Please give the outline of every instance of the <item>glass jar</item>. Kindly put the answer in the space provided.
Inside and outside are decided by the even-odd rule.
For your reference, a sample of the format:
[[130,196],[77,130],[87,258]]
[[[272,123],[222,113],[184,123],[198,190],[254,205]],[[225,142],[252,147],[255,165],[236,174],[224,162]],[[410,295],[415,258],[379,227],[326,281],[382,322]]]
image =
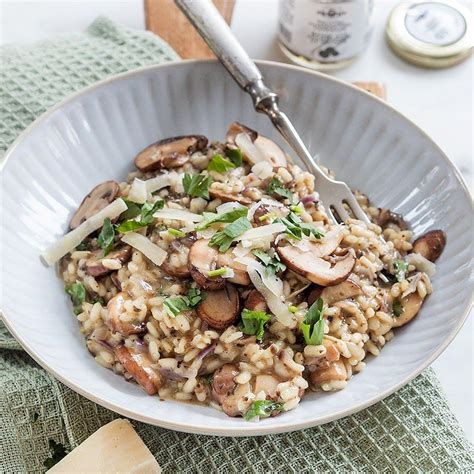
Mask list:
[[328,70],[341,68],[351,63],[366,49],[372,30],[372,20],[373,0],[280,0],[279,7],[279,31],[278,35],[280,48],[292,61],[299,65],[320,70]]

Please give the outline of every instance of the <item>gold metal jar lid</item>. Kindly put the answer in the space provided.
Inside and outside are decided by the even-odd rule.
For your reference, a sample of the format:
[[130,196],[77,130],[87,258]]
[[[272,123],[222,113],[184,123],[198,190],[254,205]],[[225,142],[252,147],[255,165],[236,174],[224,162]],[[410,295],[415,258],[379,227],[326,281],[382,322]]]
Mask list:
[[463,6],[451,0],[436,0],[400,4],[391,13],[386,26],[386,39],[393,51],[402,58],[412,63],[429,68],[439,68],[448,67],[458,63],[467,58],[471,54],[473,47],[473,27],[471,11]]

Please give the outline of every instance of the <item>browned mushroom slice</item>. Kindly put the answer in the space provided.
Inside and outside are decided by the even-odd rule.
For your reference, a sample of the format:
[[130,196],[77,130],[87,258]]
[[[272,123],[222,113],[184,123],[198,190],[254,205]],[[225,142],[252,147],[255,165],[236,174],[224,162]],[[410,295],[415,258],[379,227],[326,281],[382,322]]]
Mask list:
[[311,306],[315,301],[321,297],[321,294],[324,288],[318,285],[314,285],[311,289],[308,295],[307,300],[308,305]]
[[249,198],[241,195],[242,194],[237,194],[227,193],[219,189],[216,189],[211,186],[209,189],[209,195],[214,199],[219,199],[223,202],[237,202],[241,204],[246,206],[251,205],[253,201]]
[[137,168],[144,172],[153,171],[159,169],[177,168],[189,161],[190,155],[196,151],[204,149],[207,145],[208,141],[206,137],[199,135],[190,135],[188,136],[181,136],[169,138],[159,141],[147,147],[138,154],[135,159],[135,164]]
[[221,290],[208,292],[206,297],[196,309],[198,316],[210,326],[216,329],[224,329],[231,325],[238,317],[240,308],[238,292],[232,284],[228,284]]
[[141,322],[125,322],[121,320],[120,315],[125,311],[124,304],[126,300],[126,296],[124,292],[120,292],[110,300],[107,305],[107,315],[104,321],[105,325],[114,332],[118,332],[124,336],[141,333],[145,331],[145,324]]
[[224,412],[229,416],[236,416],[240,413],[237,407],[237,401],[233,395],[237,385],[235,378],[239,373],[236,365],[232,364],[225,364],[214,373],[212,380],[212,396],[221,406]]
[[121,264],[125,263],[129,261],[132,255],[132,250],[130,246],[126,245],[115,248],[104,257],[103,254],[103,250],[94,251],[90,258],[86,261],[85,265],[86,273],[92,276],[97,277],[103,276],[113,271],[113,270],[106,267],[102,263],[104,259],[111,259],[118,260]]
[[274,168],[282,167],[286,168],[288,165],[286,156],[284,152],[278,145],[268,138],[263,136],[258,136],[254,143],[254,144],[259,150],[262,154],[265,160],[271,163]]
[[394,322],[393,327],[399,327],[404,325],[413,319],[418,313],[423,303],[424,299],[417,293],[413,293],[406,297],[401,300],[402,312],[398,317],[394,317]]
[[319,242],[308,242],[309,250],[302,250],[297,247],[289,245],[277,248],[278,253],[283,261],[290,269],[299,274],[304,276],[312,282],[322,286],[333,286],[345,280],[352,270],[355,264],[356,259],[354,249],[347,249],[345,253],[339,256],[328,256],[338,245],[342,237],[335,234],[328,233],[326,237]]
[[208,245],[209,241],[201,239],[195,242],[190,249],[188,256],[188,268],[192,278],[201,288],[208,290],[218,290],[224,288],[226,283],[224,278],[222,276],[210,277],[209,272],[216,269],[219,255],[218,250]]
[[379,208],[379,215],[375,219],[375,223],[381,227],[384,228],[390,223],[397,225],[401,230],[408,230],[408,225],[400,214],[393,212],[386,208]]
[[326,287],[321,293],[321,297],[328,306],[336,302],[347,299],[352,298],[355,296],[362,294],[362,288],[355,282],[349,278],[348,279],[339,284],[334,286]]
[[235,284],[245,286],[250,285],[251,282],[247,272],[247,266],[242,264],[235,261],[235,256],[230,252],[224,253],[226,254],[220,253],[218,255],[217,263],[219,267],[228,267],[234,271],[234,277],[225,279],[228,281]]
[[343,381],[347,380],[347,371],[344,364],[342,360],[337,360],[332,362],[326,367],[322,367],[310,373],[310,379],[313,385],[321,385],[328,382],[335,381]]
[[226,134],[226,142],[228,145],[235,146],[235,139],[238,134],[242,133],[247,135],[252,143],[258,138],[258,132],[238,122],[235,122],[230,125],[228,130]]
[[70,229],[74,229],[104,208],[114,200],[119,193],[120,188],[117,182],[113,181],[107,181],[94,187],[84,199],[72,218],[69,225]]
[[190,234],[184,237],[175,239],[170,243],[170,250],[166,259],[161,266],[161,269],[165,271],[169,275],[176,278],[189,278],[191,275],[188,266],[188,257],[190,248],[196,240],[195,234]]
[[244,307],[252,311],[259,311],[267,312],[268,308],[266,301],[263,296],[259,291],[254,289],[249,292],[245,301]]
[[437,260],[441,254],[446,244],[446,234],[441,230],[432,230],[423,235],[416,239],[413,245],[413,252],[417,253],[421,255],[425,258],[433,262]]
[[158,391],[164,381],[163,376],[151,367],[152,363],[149,357],[144,353],[135,351],[124,346],[117,346],[114,351],[117,358],[124,368],[145,391],[149,395],[155,395]]
[[267,395],[271,397],[275,396],[276,391],[277,387],[280,382],[275,376],[267,374],[260,374],[262,375],[257,375],[255,379],[254,392],[256,395],[262,391]]

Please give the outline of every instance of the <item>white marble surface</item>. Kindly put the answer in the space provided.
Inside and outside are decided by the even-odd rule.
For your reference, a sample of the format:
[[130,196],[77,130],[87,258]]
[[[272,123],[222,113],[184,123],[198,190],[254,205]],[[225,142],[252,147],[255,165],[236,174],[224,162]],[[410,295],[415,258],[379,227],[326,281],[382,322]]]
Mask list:
[[[446,152],[462,172],[471,190],[473,189],[473,58],[450,69],[433,71],[418,68],[405,63],[392,54],[383,40],[383,31],[387,16],[397,2],[390,0],[376,0],[374,16],[375,30],[368,50],[359,60],[347,68],[334,74],[345,80],[375,80],[384,82],[388,89],[388,101],[425,130]],[[142,0],[74,1],[67,0],[26,2],[18,0],[0,0],[0,44],[30,41],[83,30],[101,13],[128,26],[140,29],[144,29],[144,18]],[[473,364],[473,326],[472,313],[455,340],[433,365],[450,402],[468,437],[473,440],[474,425],[473,412],[474,375]],[[277,13],[277,0],[237,0],[231,27],[251,57],[287,62],[276,43]]]

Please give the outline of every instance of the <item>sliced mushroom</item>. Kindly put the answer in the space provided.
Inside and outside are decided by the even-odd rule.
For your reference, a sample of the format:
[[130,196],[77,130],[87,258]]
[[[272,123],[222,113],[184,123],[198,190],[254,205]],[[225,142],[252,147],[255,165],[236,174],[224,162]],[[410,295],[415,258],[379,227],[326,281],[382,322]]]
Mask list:
[[234,395],[237,385],[235,378],[239,373],[236,365],[232,364],[225,364],[214,373],[212,380],[212,397],[219,403],[220,403],[223,410],[228,416],[237,416],[239,413]]
[[331,363],[330,363],[328,367],[322,367],[310,373],[310,379],[313,385],[321,385],[328,382],[335,381],[343,381],[347,380],[347,371],[344,364],[342,360],[337,360]]
[[206,147],[208,142],[207,138],[201,135],[191,135],[187,136],[181,136],[169,138],[159,141],[149,146],[140,152],[136,157],[134,162],[137,168],[144,172],[148,172],[160,169],[176,168],[182,166],[189,161],[190,155],[197,151],[202,150]]
[[247,272],[247,266],[242,264],[235,261],[235,256],[230,252],[224,253],[226,254],[220,253],[218,255],[217,263],[219,267],[227,267],[231,268],[234,272],[234,277],[225,279],[232,283],[244,286],[250,285],[251,282]]
[[110,252],[104,258],[103,254],[103,250],[97,250],[93,252],[90,258],[86,261],[85,266],[86,273],[94,277],[99,277],[111,273],[113,269],[108,268],[103,265],[103,260],[106,259],[118,260],[121,264],[125,263],[129,261],[132,255],[132,249],[129,245],[124,245],[118,247]]
[[107,305],[107,315],[104,321],[107,327],[113,331],[122,334],[123,336],[127,336],[144,332],[146,328],[144,322],[125,322],[121,320],[120,315],[125,311],[124,306],[126,299],[126,295],[124,292],[120,292],[110,300]]
[[86,220],[94,215],[104,208],[114,200],[119,193],[120,189],[119,184],[114,181],[107,181],[94,187],[84,199],[72,218],[69,225],[70,229],[75,229]]
[[249,198],[239,194],[226,193],[220,189],[213,188],[212,185],[209,188],[209,195],[214,199],[219,199],[223,202],[237,202],[241,204],[246,206],[251,205],[253,201]]
[[114,351],[117,358],[124,368],[145,391],[149,395],[155,395],[164,382],[164,377],[151,367],[152,362],[148,356],[144,353],[133,350],[124,346],[118,346]]
[[375,219],[375,223],[381,227],[384,228],[390,223],[397,225],[401,230],[407,230],[408,228],[407,224],[401,215],[390,210],[386,208],[379,208],[379,215]]
[[[188,278],[191,276],[187,262],[190,248],[196,240],[196,234],[190,234],[184,237],[175,239],[170,243],[170,250],[167,257],[161,266],[161,269],[169,275],[176,278]],[[175,259],[178,259],[181,263],[177,263]],[[181,257],[187,257],[185,259]]]
[[226,134],[226,143],[234,147],[236,146],[235,139],[238,134],[242,133],[247,135],[252,143],[258,138],[258,132],[238,122],[235,122],[230,125],[228,130]]
[[268,138],[263,136],[258,136],[254,143],[254,144],[259,150],[262,154],[265,160],[271,163],[273,167],[277,168],[282,167],[286,168],[288,165],[286,156],[284,152],[278,145]]
[[446,244],[446,234],[441,230],[432,230],[423,235],[416,239],[413,245],[413,252],[417,253],[421,255],[425,258],[433,262],[437,260],[441,254]]
[[314,285],[311,289],[308,295],[307,300],[308,306],[311,306],[315,301],[321,297],[321,294],[324,288],[318,285]]
[[258,290],[254,289],[249,292],[245,301],[244,307],[249,310],[253,311],[266,312],[268,311],[268,306],[264,297]]
[[280,382],[277,378],[272,375],[264,374],[256,375],[254,389],[254,393],[257,394],[262,391],[267,395],[274,398],[277,387]]
[[333,256],[319,257],[316,251],[311,250],[307,251],[303,251],[296,247],[290,245],[283,247],[278,247],[277,250],[283,262],[293,271],[305,277],[312,282],[322,286],[332,286],[342,282],[349,276],[355,264],[356,260],[354,249],[346,249],[345,253],[339,256]]
[[188,256],[188,268],[192,278],[202,288],[208,290],[218,290],[224,288],[226,281],[222,276],[210,277],[209,272],[216,269],[219,256],[218,250],[208,245],[209,240],[200,239],[196,241],[191,247]]
[[198,316],[210,326],[216,329],[224,329],[231,325],[238,317],[240,308],[238,292],[232,284],[228,284],[221,290],[208,292],[206,297],[196,309]]
[[394,322],[393,327],[399,327],[404,325],[413,319],[418,313],[423,303],[424,299],[417,293],[412,293],[405,298],[401,300],[402,311],[400,315],[394,317]]
[[355,296],[362,294],[362,289],[356,282],[349,278],[348,279],[339,284],[334,286],[326,287],[321,293],[321,297],[328,306],[336,302],[347,299],[352,298]]
[[332,362],[336,361],[340,359],[340,353],[338,349],[335,344],[331,341],[325,338],[323,341],[323,344],[326,349],[326,353],[325,355],[326,359],[330,362]]

